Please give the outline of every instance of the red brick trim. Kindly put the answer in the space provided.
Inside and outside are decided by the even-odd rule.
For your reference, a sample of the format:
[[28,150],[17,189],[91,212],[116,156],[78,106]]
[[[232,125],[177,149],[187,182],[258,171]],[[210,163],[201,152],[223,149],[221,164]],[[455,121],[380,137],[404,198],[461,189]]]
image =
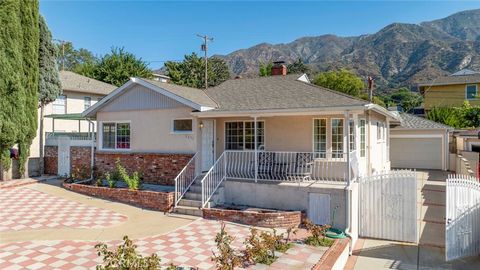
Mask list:
[[318,262],[312,268],[312,270],[328,270],[332,269],[335,265],[335,264],[345,250],[349,248],[349,244],[350,240],[347,238],[343,239],[337,239],[330,248],[326,251]]
[[208,219],[221,220],[243,224],[253,226],[272,228],[286,228],[300,225],[302,213],[299,211],[279,211],[265,212],[247,211],[226,209],[212,208],[208,209],[204,208],[203,211],[203,218]]
[[117,188],[101,187],[89,185],[70,183],[63,182],[63,187],[69,190],[90,196],[102,198],[147,208],[160,211],[167,212],[172,209],[174,202],[174,192],[161,192],[142,190],[130,190],[126,188]]

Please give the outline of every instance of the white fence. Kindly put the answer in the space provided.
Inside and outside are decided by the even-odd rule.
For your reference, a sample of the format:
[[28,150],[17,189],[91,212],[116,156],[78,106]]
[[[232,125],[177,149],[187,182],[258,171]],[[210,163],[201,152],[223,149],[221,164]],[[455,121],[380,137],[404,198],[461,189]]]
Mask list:
[[475,256],[480,254],[480,184],[477,178],[465,175],[450,175],[447,180],[446,195],[446,226],[445,230],[446,236],[446,261],[469,256]]
[[412,171],[400,170],[402,171],[390,171],[386,173],[367,177],[359,179],[359,236],[409,242],[418,242],[417,198],[418,194],[417,185],[416,172]]

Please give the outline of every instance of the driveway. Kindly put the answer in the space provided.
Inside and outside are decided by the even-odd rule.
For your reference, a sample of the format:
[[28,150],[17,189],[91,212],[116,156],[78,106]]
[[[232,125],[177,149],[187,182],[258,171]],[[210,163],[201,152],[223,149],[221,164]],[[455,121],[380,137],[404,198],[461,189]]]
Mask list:
[[[2,209],[0,224],[0,269],[94,269],[101,261],[94,247],[97,243],[102,242],[111,247],[120,243],[124,235],[128,235],[137,246],[137,251],[143,255],[158,254],[165,266],[171,262],[180,266],[202,269],[215,269],[214,264],[211,260],[212,254],[216,249],[214,238],[220,230],[220,222],[187,216],[169,215],[119,203],[93,198],[68,191],[60,187],[58,180],[49,180],[45,182],[20,187],[0,189],[1,208]],[[273,265],[255,265],[248,269],[311,269],[320,259],[327,248],[318,248],[295,244],[286,254],[279,254],[279,258]],[[240,250],[244,248],[243,242],[249,233],[249,226],[227,223],[226,231],[235,238],[233,246]]]
[[446,263],[445,260],[445,181],[449,172],[430,170],[432,171],[419,171],[419,176],[418,180],[419,192],[418,201],[419,207],[419,224],[420,232],[418,245],[413,244],[371,239],[360,239],[355,246],[353,254],[349,259],[346,269],[356,269],[360,270],[379,269],[466,269],[480,269],[480,257],[473,257]]

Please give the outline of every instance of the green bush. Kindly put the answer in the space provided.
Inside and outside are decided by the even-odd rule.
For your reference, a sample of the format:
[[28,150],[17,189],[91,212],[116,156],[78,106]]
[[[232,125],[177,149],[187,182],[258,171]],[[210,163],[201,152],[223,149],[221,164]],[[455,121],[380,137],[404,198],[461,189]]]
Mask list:
[[117,179],[112,177],[110,174],[111,173],[106,172],[108,173],[105,173],[105,177],[108,183],[108,186],[111,188],[115,188],[118,181]]
[[131,177],[126,170],[121,164],[119,160],[120,159],[117,159],[116,164],[116,169],[121,180],[123,180],[127,185],[129,189],[133,190],[137,190],[139,189],[141,184],[140,177],[138,172],[134,172]]
[[[97,252],[98,256],[103,256],[103,264],[96,267],[97,270],[122,270],[126,269],[131,270],[154,270],[161,269],[160,264],[161,260],[155,253],[148,257],[144,257],[136,253],[136,246],[127,236],[123,236],[124,243],[120,245],[113,251],[109,250],[106,244],[102,243],[95,245]],[[169,268],[174,270],[176,268]]]
[[480,106],[471,106],[467,100],[461,107],[433,107],[428,113],[426,117],[430,120],[448,125],[455,128],[475,128],[480,126]]

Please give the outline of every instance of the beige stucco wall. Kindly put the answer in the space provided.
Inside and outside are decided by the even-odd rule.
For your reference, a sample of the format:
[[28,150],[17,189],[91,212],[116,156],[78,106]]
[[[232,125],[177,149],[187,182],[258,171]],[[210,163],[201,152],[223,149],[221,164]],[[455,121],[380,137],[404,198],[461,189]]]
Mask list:
[[[191,108],[187,107],[181,107],[177,108],[134,111],[110,112],[98,112],[97,118],[100,128],[102,122],[115,121],[125,121],[130,122],[131,136],[131,149],[122,151],[139,152],[168,153],[194,153],[196,148],[196,133],[197,121],[191,115]],[[193,134],[176,134],[172,132],[172,128],[173,120],[181,118],[193,118]],[[97,133],[97,149],[101,149],[101,144],[100,133]]]
[[[62,94],[66,96],[66,113],[69,114],[76,113],[80,113],[84,111],[84,97],[91,97],[91,105],[94,105],[103,95],[90,94],[86,93],[73,92],[66,90]],[[87,121],[80,121],[80,126],[78,121],[65,120],[55,120],[55,131],[62,132],[88,132],[88,125]],[[39,157],[39,148],[40,150],[39,137],[40,131],[39,128],[37,130],[37,135],[34,139],[30,147],[30,157]],[[44,132],[53,132],[53,120],[50,118],[45,118],[44,123]],[[50,103],[45,106],[44,111],[44,115],[48,115],[53,114],[53,105],[54,104]],[[38,127],[40,126],[40,109],[38,109]]]

